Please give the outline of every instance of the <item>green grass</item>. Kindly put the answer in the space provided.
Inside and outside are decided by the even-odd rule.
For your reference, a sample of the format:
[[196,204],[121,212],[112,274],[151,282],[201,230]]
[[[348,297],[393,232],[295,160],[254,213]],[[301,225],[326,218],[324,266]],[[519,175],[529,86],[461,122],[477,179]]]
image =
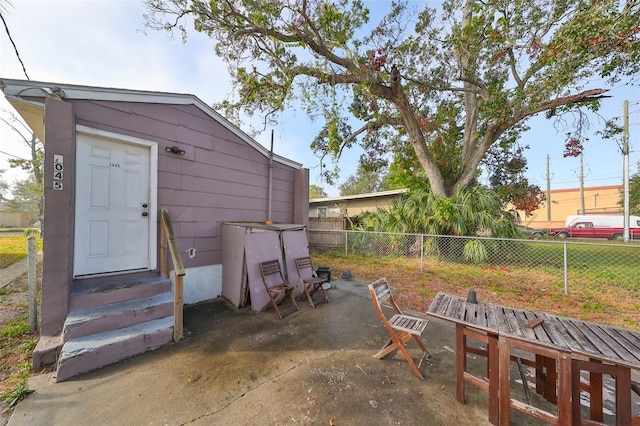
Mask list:
[[[27,257],[28,252],[27,241],[27,237],[23,236],[4,236],[0,233],[0,269],[6,267]],[[36,236],[37,249],[38,251],[42,250],[42,239],[37,237]]]
[[31,363],[26,362],[15,372],[7,379],[16,384],[10,388],[10,389],[0,395],[0,399],[4,401],[8,407],[15,407],[21,400],[34,391],[28,387],[28,381],[31,374]]
[[[26,396],[33,391],[28,386],[28,381],[32,371],[30,359],[33,351],[37,343],[37,339],[30,335],[30,328],[28,318],[28,313],[24,313],[0,327],[0,355],[2,358],[2,371],[12,371],[9,377],[5,378],[0,394],[0,398],[7,406],[12,408]],[[17,370],[11,369],[11,365],[21,365]]]
[[[0,399],[5,410],[13,408],[27,395],[33,391],[28,386],[28,381],[32,373],[31,358],[39,337],[37,333],[31,334],[26,302],[11,301],[14,299],[3,297],[20,290],[20,284],[13,284],[0,289],[0,300],[4,307],[18,308],[21,313],[10,321],[0,324],[0,373],[2,377],[0,384]],[[0,234],[0,268],[4,268],[15,262],[27,257],[27,238],[23,236],[8,236]],[[42,242],[41,238],[36,238],[38,251],[42,249]]]
[[[464,295],[472,288],[485,300],[510,306],[540,311],[633,329],[640,329],[640,244],[567,244],[568,280],[568,294],[565,294],[564,272],[564,243],[556,241],[527,242],[487,240],[487,259],[478,256],[464,256],[463,245],[458,243],[448,244],[434,239],[429,247],[425,239],[424,258],[414,255],[393,256],[389,253],[402,251],[380,245],[382,240],[371,241],[361,237],[358,252],[351,250],[347,256],[342,249],[313,251],[314,263],[319,266],[330,266],[338,277],[343,269],[350,269],[357,280],[370,281],[385,276],[398,292],[402,302],[408,309],[424,312],[437,291]],[[370,254],[366,251],[367,247],[377,248],[378,252]],[[478,258],[477,264],[470,261],[470,257]]]
[[22,337],[24,335],[30,333],[30,327],[28,319],[28,314],[26,313],[11,321],[0,328],[0,337],[6,340],[9,340]]

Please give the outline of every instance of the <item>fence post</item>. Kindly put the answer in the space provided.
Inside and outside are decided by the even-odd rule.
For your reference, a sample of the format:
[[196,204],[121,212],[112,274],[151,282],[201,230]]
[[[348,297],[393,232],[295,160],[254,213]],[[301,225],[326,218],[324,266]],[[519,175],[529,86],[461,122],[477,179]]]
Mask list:
[[568,260],[567,247],[567,243],[568,242],[564,241],[563,246],[563,252],[564,274],[564,290],[565,294],[568,294]]
[[420,254],[421,252],[420,259],[420,272],[423,272],[424,254],[424,234],[421,234],[420,237],[421,244],[420,249]]
[[31,334],[37,330],[37,285],[36,281],[37,267],[37,253],[36,240],[34,236],[30,236],[27,238],[28,258],[28,313]]
[[348,232],[346,229],[344,232],[344,237],[345,247],[344,245],[345,251],[345,257],[348,256]]

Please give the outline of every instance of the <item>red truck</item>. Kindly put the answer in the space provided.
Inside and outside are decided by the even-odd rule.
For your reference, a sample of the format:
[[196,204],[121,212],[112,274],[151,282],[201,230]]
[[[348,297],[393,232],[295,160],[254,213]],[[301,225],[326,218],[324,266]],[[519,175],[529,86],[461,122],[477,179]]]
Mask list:
[[[624,228],[620,227],[600,226],[596,227],[593,222],[580,221],[572,223],[571,226],[560,228],[550,228],[550,234],[557,237],[564,238],[570,237],[577,238],[605,238],[613,240],[623,238]],[[629,237],[632,239],[640,239],[640,228],[636,227],[629,227]]]

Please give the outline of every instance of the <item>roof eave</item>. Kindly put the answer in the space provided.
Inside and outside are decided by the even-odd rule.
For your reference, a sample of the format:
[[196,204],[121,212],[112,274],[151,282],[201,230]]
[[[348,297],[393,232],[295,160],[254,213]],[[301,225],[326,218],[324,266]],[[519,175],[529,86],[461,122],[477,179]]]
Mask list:
[[321,203],[341,201],[345,201],[358,199],[371,198],[377,198],[387,196],[401,195],[409,191],[408,187],[403,189],[400,189],[368,193],[352,195],[323,198],[316,198],[308,200],[311,203]]
[[[227,119],[194,95],[112,88],[64,84],[24,80],[4,79],[0,78],[0,88],[8,99],[18,100],[27,97],[43,98],[48,95],[56,95],[66,99],[73,99],[161,104],[182,105],[194,105],[214,120],[265,156],[271,157],[270,151],[234,125]],[[296,169],[302,168],[302,164],[281,156],[274,154],[273,160]]]

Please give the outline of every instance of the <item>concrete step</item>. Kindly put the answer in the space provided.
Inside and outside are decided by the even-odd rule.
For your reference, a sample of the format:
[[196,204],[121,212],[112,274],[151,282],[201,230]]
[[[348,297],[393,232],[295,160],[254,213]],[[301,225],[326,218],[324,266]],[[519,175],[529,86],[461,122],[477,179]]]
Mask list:
[[40,372],[45,367],[51,366],[55,364],[63,343],[62,333],[55,336],[41,336],[32,354],[32,364],[35,372]]
[[161,276],[148,277],[126,280],[122,280],[97,284],[83,284],[75,285],[70,294],[70,311],[85,309],[102,305],[115,303],[152,296],[171,291],[171,282],[169,278]]
[[123,328],[78,338],[64,342],[57,364],[56,382],[59,382],[82,373],[115,363],[121,360],[156,348],[172,341],[174,320],[173,315],[164,318],[148,321]]
[[99,306],[71,311],[67,317],[63,331],[63,338],[65,342],[71,340],[90,335],[127,327],[139,323],[162,318],[173,314],[173,295],[170,291],[157,295]]

